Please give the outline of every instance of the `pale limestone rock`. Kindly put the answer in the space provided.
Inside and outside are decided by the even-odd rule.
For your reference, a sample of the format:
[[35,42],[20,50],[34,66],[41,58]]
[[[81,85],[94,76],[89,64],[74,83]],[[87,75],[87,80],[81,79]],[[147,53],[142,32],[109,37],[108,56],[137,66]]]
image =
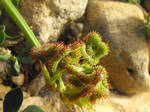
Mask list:
[[0,82],[1,84],[6,77],[6,71],[8,71],[8,65],[7,61],[0,61]]
[[24,83],[24,74],[19,74],[19,76],[12,76],[11,78],[12,82],[19,86],[23,85]]
[[25,99],[31,96],[27,93],[28,92],[23,91],[23,98]]
[[150,92],[144,92],[146,93],[138,94],[137,95],[130,97],[132,96],[121,96],[113,94],[111,94],[111,102],[114,106],[114,109],[117,109],[119,106],[120,110],[119,108],[120,111],[118,112],[149,112],[150,110],[150,102],[149,100],[150,96]]
[[66,106],[60,98],[59,94],[57,92],[53,92],[49,90],[50,95],[49,93],[49,95],[44,97],[44,105],[43,103],[42,108],[44,108],[46,112],[70,112],[69,108]]
[[35,105],[41,107],[41,109],[42,109],[46,112],[70,112],[70,111],[64,104],[61,100],[58,93],[54,92],[51,92],[51,95],[48,97],[44,97],[44,98],[37,96],[35,96],[24,98],[22,105],[19,112],[21,112],[30,105]]
[[98,101],[94,106],[95,111],[93,110],[84,109],[82,110],[75,106],[72,111],[61,101],[59,95],[55,92],[50,92],[50,96],[48,98],[48,96],[43,98],[38,96],[30,97],[24,99],[23,103],[19,112],[23,111],[27,106],[31,105],[35,105],[39,106],[46,112],[149,112],[150,110],[150,106],[149,108],[150,103],[149,99],[150,94],[149,92],[136,95],[131,97],[132,96],[123,96],[112,94],[110,94],[110,97],[104,98]]
[[43,99],[41,97],[35,96],[33,97],[29,97],[23,100],[23,102],[19,112],[21,112],[30,105],[42,106],[43,104]]
[[30,26],[32,26],[32,28],[34,32],[38,38],[42,43],[45,43],[50,41],[53,42],[57,40],[60,34],[64,28],[67,23],[77,19],[81,17],[84,14],[88,0],[22,0],[20,1],[21,6],[20,10],[22,14],[27,21]]
[[2,100],[1,102],[0,100],[0,112],[2,112],[3,104]]
[[100,62],[100,64],[104,66],[108,72],[112,85],[120,91],[129,94],[139,93],[145,91],[149,90],[150,84],[150,77],[148,71],[149,58],[148,57],[148,50],[146,44],[146,40],[144,34],[144,28],[143,28],[145,20],[142,12],[137,6],[130,4],[120,2],[104,1],[94,0],[90,0],[87,9],[87,15],[86,20],[85,31],[83,32],[87,33],[90,31],[96,31],[100,33],[104,41],[109,45],[110,49],[109,55],[105,56]]
[[[115,79],[111,78],[113,82],[118,84],[117,88],[123,88],[119,90],[123,91],[130,90],[127,92],[132,93],[142,91],[144,86],[146,91],[146,89],[145,85],[147,86],[147,79],[145,84],[141,84],[140,85],[141,80],[145,81],[145,77],[143,79],[143,76],[149,77],[148,76],[148,71],[146,67],[148,66],[148,51],[147,51],[144,37],[143,33],[139,33],[139,29],[133,31],[132,29],[135,29],[134,25],[137,27],[144,23],[144,21],[143,16],[141,12],[136,6],[130,5],[125,5],[122,3],[115,2],[102,3],[97,3],[99,2],[93,3],[95,0],[91,0],[89,4],[89,8],[93,4],[97,6],[92,8],[93,12],[92,11],[90,16],[90,14],[88,14],[87,23],[85,31],[85,32],[95,29],[93,30],[99,31],[104,38],[102,38],[111,44],[109,45],[112,51],[110,51],[110,55],[108,55],[108,60],[110,61],[106,61],[107,59],[102,60],[103,64],[108,63],[108,70],[114,70],[113,75],[115,78],[114,74],[118,72],[117,76],[120,75],[124,75],[118,79],[118,77]],[[149,97],[149,93],[145,93],[137,95],[136,95],[132,97],[128,96],[122,96],[111,94],[111,96],[105,99],[99,101],[95,106],[95,108],[96,112],[148,112],[150,111],[149,104],[150,106]],[[52,92],[48,90],[47,90],[48,92],[44,91],[42,95],[43,99],[40,97],[29,97],[23,100],[25,100],[21,109],[22,110],[30,104],[32,104],[40,106],[46,112],[71,112],[68,109],[61,100],[58,93]],[[137,74],[135,74],[135,80],[137,81],[132,80],[132,76],[129,77],[126,70],[128,66],[126,65],[131,65],[131,69],[135,70],[144,70],[143,75],[140,75],[140,71],[137,71]],[[39,86],[37,94],[41,91],[42,87],[46,84],[43,83],[44,79],[41,75],[42,81],[43,79],[42,83],[38,81],[40,78],[35,79],[36,81],[31,83],[35,84],[32,88],[34,89],[34,93],[32,90],[33,95],[36,90]],[[82,110],[76,107],[75,107],[73,112],[95,112],[90,110],[86,110],[82,111]],[[122,40],[115,42],[115,40],[109,40],[112,37],[116,37],[115,39],[121,38],[124,39],[127,44],[127,46],[125,44]],[[99,13],[99,4],[102,8],[104,12]],[[131,10],[124,14],[123,8],[124,6],[126,10]],[[121,23],[118,23],[119,29],[115,24],[121,19]],[[139,53],[144,54],[142,59],[140,54],[137,56],[138,52]],[[135,18],[134,17],[139,19],[133,19],[125,20],[131,17]],[[105,13],[104,13],[108,8],[109,7],[110,7],[109,12]],[[129,14],[132,9],[135,14]],[[135,88],[129,88],[133,83]],[[117,11],[114,11],[113,7],[117,7]],[[128,45],[131,45],[131,48],[128,50],[125,49],[130,47]],[[134,46],[135,45],[131,43],[136,43],[139,44]],[[119,17],[117,15],[121,10]],[[125,38],[126,36],[129,41],[128,42]],[[105,39],[105,37],[109,37],[109,39]],[[126,24],[131,27],[125,27],[127,25]],[[119,69],[113,67],[120,67]],[[40,83],[41,84],[43,85],[39,87]],[[111,25],[115,27],[111,28]],[[138,87],[142,85],[142,88]],[[131,39],[128,38],[130,35]],[[133,61],[134,57],[136,60]],[[114,13],[111,15],[112,11]],[[133,51],[132,54],[131,53],[130,55],[131,51]],[[126,82],[128,80],[129,84]],[[111,75],[111,72],[108,73]],[[122,28],[124,27],[126,28],[124,29]],[[114,28],[114,32],[112,31]],[[140,48],[140,50],[136,49]],[[123,31],[120,33],[118,32]],[[121,45],[121,47],[118,46]],[[142,48],[139,47],[142,46]],[[120,71],[115,70],[118,69],[118,70]],[[121,7],[122,9],[119,8]],[[106,20],[108,21],[103,21]],[[111,31],[113,32],[108,32]],[[129,61],[127,60],[130,59]],[[144,61],[142,60],[145,59]],[[125,63],[128,62],[130,63]],[[113,66],[111,65],[114,64]],[[119,86],[118,83],[120,84]],[[126,86],[128,87],[123,87]]]
[[40,73],[30,84],[28,90],[28,91],[30,94],[36,96],[34,95],[38,95],[41,90],[46,84],[45,79],[42,73]]
[[0,85],[0,99],[4,99],[5,95],[11,90],[11,87],[2,85],[1,83]]

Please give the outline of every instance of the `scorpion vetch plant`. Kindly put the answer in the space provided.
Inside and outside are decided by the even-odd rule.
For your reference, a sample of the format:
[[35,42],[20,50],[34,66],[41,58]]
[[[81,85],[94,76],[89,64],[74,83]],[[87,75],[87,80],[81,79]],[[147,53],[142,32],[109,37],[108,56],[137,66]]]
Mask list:
[[34,60],[39,61],[40,61],[44,77],[45,77],[47,83],[50,87],[53,90],[57,91],[61,93],[61,98],[70,106],[72,105],[70,104],[75,104],[81,107],[85,107],[91,109],[92,109],[92,103],[96,102],[96,100],[100,98],[109,94],[109,91],[107,79],[107,72],[106,72],[104,67],[98,65],[100,59],[108,53],[108,48],[106,44],[102,42],[102,41],[99,35],[95,32],[90,33],[85,37],[81,40],[68,45],[64,45],[62,42],[54,44],[47,44],[43,46],[42,46],[36,38],[34,34],[24,19],[19,12],[12,3],[11,0],[0,0],[0,4],[2,5],[24,34],[34,48],[31,51],[31,56]]
[[107,45],[103,42],[102,41],[100,37],[96,32],[91,32],[93,33],[90,33],[80,41],[75,41],[74,43],[67,45],[65,45],[61,42],[54,44],[47,44],[41,47],[36,47],[32,49],[31,54],[32,58],[37,61],[40,61],[45,64],[47,68],[50,75],[50,79],[48,80],[47,81],[49,85],[52,89],[60,92],[63,100],[68,104],[72,103],[77,105],[81,107],[92,108],[92,103],[96,102],[96,100],[104,96],[108,95],[109,92],[107,78],[107,73],[104,67],[97,65],[99,62],[100,58],[104,56],[108,53],[108,49]]

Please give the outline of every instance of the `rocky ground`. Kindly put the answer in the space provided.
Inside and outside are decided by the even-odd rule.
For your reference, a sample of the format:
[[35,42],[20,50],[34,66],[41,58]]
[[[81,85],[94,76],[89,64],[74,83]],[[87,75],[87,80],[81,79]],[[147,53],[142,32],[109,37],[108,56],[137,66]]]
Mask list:
[[[150,50],[149,43],[149,36],[147,36],[144,30],[144,26],[146,22],[143,11],[143,8],[139,8],[137,5],[126,3],[121,1],[113,0],[66,0],[21,0],[20,5],[20,11],[30,26],[40,42],[44,44],[45,43],[50,42],[63,41],[67,44],[74,41],[74,40],[78,40],[89,32],[94,31],[98,32],[101,36],[103,40],[107,43],[110,49],[109,54],[100,61],[100,64],[104,66],[108,72],[110,83],[112,87],[110,91],[110,97],[100,99],[94,106],[96,112],[150,112],[150,94],[149,90],[150,86],[149,63],[149,54]],[[46,86],[44,78],[42,75],[39,64],[37,63],[30,65],[21,65],[25,67],[26,71],[17,77],[9,78],[11,77],[6,76],[7,67],[8,63],[0,61],[0,110],[2,110],[2,104],[5,94],[13,88],[17,86],[21,86],[24,91],[24,99],[23,103],[19,112],[25,109],[28,105],[32,105],[32,104],[40,106],[46,112],[71,112],[71,111],[61,100],[58,93],[50,91]],[[142,5],[145,11],[150,11],[150,4],[149,0],[143,0]],[[74,106],[72,112],[93,112],[92,110],[82,110],[76,106]],[[18,50],[20,45],[19,43],[14,47],[14,51],[19,52]],[[26,72],[27,71],[29,75],[30,80],[28,82]],[[26,40],[23,44],[26,44]]]

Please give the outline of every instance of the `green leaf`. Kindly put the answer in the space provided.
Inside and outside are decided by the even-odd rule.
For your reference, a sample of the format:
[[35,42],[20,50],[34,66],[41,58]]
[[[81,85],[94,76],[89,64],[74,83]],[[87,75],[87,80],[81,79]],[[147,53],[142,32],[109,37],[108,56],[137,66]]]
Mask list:
[[17,73],[12,66],[8,71],[7,74],[10,76],[18,76],[20,74],[17,74]]
[[18,60],[23,63],[28,64],[33,64],[35,62],[31,59],[33,58],[27,57],[18,57]]
[[0,25],[0,44],[6,40],[6,39],[10,39],[12,37],[8,35],[5,33],[5,31],[6,29],[4,25]]
[[27,107],[23,112],[44,112],[40,107],[33,105],[31,105]]
[[16,88],[7,93],[4,99],[3,108],[3,112],[18,112],[19,109],[22,103],[23,99],[23,94],[21,89],[20,88]]
[[13,4],[17,7],[19,6],[19,0],[11,0]]
[[18,57],[17,57],[20,62],[28,64],[33,64],[34,62],[35,61],[31,58],[29,53],[31,49],[31,47],[27,47],[27,49],[26,47],[24,51],[23,49],[23,51],[19,53]]
[[147,22],[145,26],[145,30],[148,35],[150,35],[150,12],[147,17]]
[[6,29],[5,25],[0,25],[0,31],[3,31],[3,33]]
[[136,2],[140,4],[141,2],[141,0],[136,0]]
[[6,16],[6,14],[4,10],[1,6],[0,4],[0,23],[1,25],[3,21]]
[[6,61],[10,59],[11,59],[12,56],[10,50],[6,49],[2,47],[0,47],[0,60]]
[[0,60],[6,61],[10,59],[11,55],[12,54],[1,55],[0,53]]
[[79,107],[83,108],[84,107],[91,110],[94,110],[92,106],[92,105],[89,100],[91,99],[89,98],[91,97],[87,96],[84,98],[79,98],[79,99],[75,101],[75,105],[76,103]]
[[2,11],[0,9],[0,17],[2,15]]
[[20,68],[19,63],[17,57],[14,63],[14,66],[13,66],[15,70],[17,73],[18,75],[20,72]]
[[7,75],[14,76],[18,76],[20,73],[20,68],[18,60],[16,57],[14,57],[10,60],[12,60],[13,64],[11,68],[9,69],[7,73],[9,74]]
[[0,42],[1,44],[4,40],[5,42],[6,36],[5,32],[0,31]]
[[121,0],[124,2],[133,3],[131,4],[139,3],[140,5],[141,0]]

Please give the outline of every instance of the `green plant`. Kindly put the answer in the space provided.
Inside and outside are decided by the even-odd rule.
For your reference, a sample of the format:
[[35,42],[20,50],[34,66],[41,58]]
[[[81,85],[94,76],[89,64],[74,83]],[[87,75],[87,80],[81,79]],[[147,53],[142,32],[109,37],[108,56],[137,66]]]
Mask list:
[[18,26],[20,29],[24,34],[27,38],[32,46],[41,46],[41,45],[37,39],[36,38],[32,31],[29,27],[24,19],[18,11],[14,5],[11,0],[0,0],[0,3],[5,9],[10,16]]
[[4,42],[6,40],[12,38],[6,34],[5,31],[6,29],[4,25],[0,25],[0,44]]
[[[11,36],[10,36],[5,33],[6,29],[5,25],[2,24],[2,26],[0,23],[0,44],[2,44],[5,40],[10,39],[11,39]],[[1,21],[4,21],[2,20],[6,18],[6,15],[5,10],[1,9],[0,10],[0,22],[1,24]],[[15,6],[16,7],[20,6],[19,5],[19,0],[11,0],[12,2]]]
[[34,62],[31,58],[30,56],[29,58],[30,47],[27,48],[18,54],[18,56],[16,56],[12,55],[11,51],[10,50],[3,47],[0,47],[0,60],[4,61],[8,61],[12,63],[10,63],[11,67],[10,65],[8,72],[6,73],[10,76],[18,76],[20,73],[20,67],[19,62],[30,64],[32,64]]
[[[73,103],[79,105],[80,107],[84,107],[92,109],[92,107],[91,103],[94,103],[97,99],[102,97],[108,94],[107,74],[105,70],[102,66],[98,66],[99,59],[108,53],[108,48],[106,44],[102,42],[100,36],[96,33],[95,32],[91,33],[84,38],[80,41],[75,42],[69,45],[64,45],[63,43],[49,44],[42,47],[29,27],[22,16],[20,14],[13,4],[12,4],[11,0],[0,0],[0,4],[4,7],[11,17],[22,31],[29,41],[32,46],[35,46],[31,53],[33,58],[40,61],[41,63],[42,70],[47,83],[51,88],[60,92],[63,100],[69,105]],[[62,76],[66,73],[67,75],[67,79],[65,82]]]
[[122,1],[135,4],[138,3],[140,4],[141,0],[122,0]]
[[[22,103],[23,99],[23,94],[21,89],[20,88],[16,88],[14,89],[13,89],[7,93],[4,99],[3,106],[3,112],[18,112],[19,109]],[[41,108],[33,105],[31,105],[27,107],[23,112],[45,112],[41,109],[39,109]]]
[[8,71],[8,75],[14,76],[18,76],[20,73],[20,69],[17,57],[13,56],[11,53],[11,51],[2,47],[0,47],[0,60],[5,61],[6,61],[10,60],[12,63],[12,65]]
[[150,12],[147,17],[147,21],[145,26],[145,30],[148,35],[150,35]]
[[[36,47],[32,49],[31,54],[32,58],[36,60],[41,61],[45,64],[48,69],[48,71],[50,74],[50,80],[47,80],[47,82],[51,87],[54,90],[56,90],[60,92],[62,97],[67,103],[67,104],[72,103],[76,104],[81,107],[91,108],[90,102],[92,103],[96,101],[97,99],[102,97],[106,95],[108,95],[108,91],[107,74],[104,68],[104,67],[97,65],[101,57],[102,57],[108,53],[108,48],[106,44],[102,42],[100,36],[95,32],[91,32],[93,33],[90,33],[85,37],[81,40],[68,45],[64,45],[62,42],[54,44],[48,44],[42,47]],[[68,78],[64,82],[62,78],[64,74],[68,74],[65,76]]]

